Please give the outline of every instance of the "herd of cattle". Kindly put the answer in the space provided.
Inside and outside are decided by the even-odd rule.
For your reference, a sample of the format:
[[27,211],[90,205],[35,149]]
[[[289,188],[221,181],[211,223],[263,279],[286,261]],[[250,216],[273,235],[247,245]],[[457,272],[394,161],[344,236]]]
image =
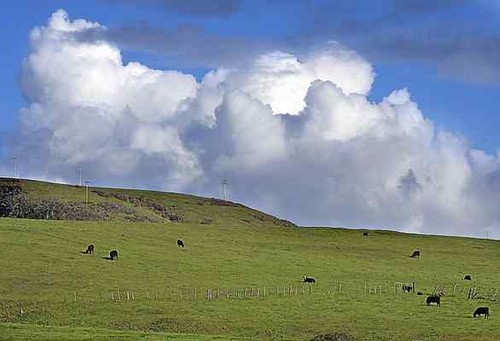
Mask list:
[[[104,259],[113,260],[118,260],[118,251],[116,250],[111,250],[109,253],[109,257],[104,257]],[[88,254],[94,254],[95,248],[93,244],[89,244],[86,250],[81,253]],[[184,248],[185,246],[183,241],[179,239],[178,241],[177,239],[177,246],[180,247]]]
[[[435,302],[437,306],[441,306],[441,296],[438,294],[433,294],[426,297],[426,303],[428,306]],[[479,307],[473,312],[473,317],[484,315],[485,318],[489,318],[489,307]],[[415,288],[414,283],[410,284],[403,284],[401,289],[406,292],[414,292]],[[111,250],[108,257],[104,257],[105,259],[114,260],[118,260],[118,250]],[[87,248],[83,253],[88,254],[94,254],[95,248],[93,244],[89,244]],[[317,283],[314,277],[304,276],[303,281],[305,283]],[[412,258],[420,258],[421,252],[420,250],[414,250],[410,256]],[[177,239],[177,246],[182,248],[186,247],[184,243],[181,239]],[[465,275],[463,280],[471,280],[471,275]],[[362,237],[368,237],[368,233],[364,232]],[[422,295],[424,294],[418,291],[417,295]]]
[[[118,260],[118,251],[116,250],[111,250],[109,253],[109,257],[104,257],[105,259],[114,260]],[[93,244],[89,244],[87,248],[83,253],[88,254],[94,254],[95,250],[95,248]]]

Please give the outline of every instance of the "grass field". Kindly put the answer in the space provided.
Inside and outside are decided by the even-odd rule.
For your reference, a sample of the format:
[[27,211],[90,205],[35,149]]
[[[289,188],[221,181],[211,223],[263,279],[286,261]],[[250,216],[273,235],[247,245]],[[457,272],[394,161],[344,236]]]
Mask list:
[[[500,243],[496,241],[464,238],[412,235],[386,231],[369,231],[369,238],[362,238],[362,230],[323,228],[300,228],[280,225],[278,220],[241,206],[214,205],[204,198],[154,192],[122,191],[152,197],[177,211],[184,217],[183,223],[161,222],[133,222],[116,219],[105,221],[56,221],[0,218],[0,340],[7,340],[252,340],[310,340],[314,335],[333,332],[345,332],[360,340],[500,340],[500,303],[487,299],[466,299],[469,287],[475,286],[481,295],[493,297],[500,286],[500,273],[496,270],[500,260]],[[65,200],[81,200],[81,188],[28,182],[23,189],[32,197],[58,197]],[[431,293],[437,284],[446,288],[441,307],[425,305],[425,297],[396,290],[395,282],[415,282],[417,291]],[[473,309],[485,305],[490,308],[491,319],[472,318]],[[112,248],[120,251],[118,262],[104,259]],[[94,256],[81,253],[91,242],[97,247]],[[420,260],[407,257],[415,248],[423,251]],[[316,284],[302,284],[303,275],[315,276]],[[178,238],[185,240],[186,247],[182,249],[175,246]],[[91,200],[112,200],[93,193]],[[472,281],[463,281],[464,274],[471,274]],[[209,289],[212,295],[211,301],[206,297]]]

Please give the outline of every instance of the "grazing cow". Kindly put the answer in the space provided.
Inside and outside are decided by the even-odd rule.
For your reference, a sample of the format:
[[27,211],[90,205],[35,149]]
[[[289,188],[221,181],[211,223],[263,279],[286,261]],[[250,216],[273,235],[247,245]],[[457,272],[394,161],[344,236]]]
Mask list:
[[406,292],[412,292],[414,289],[413,284],[403,284],[402,286],[402,290]]
[[420,256],[420,252],[419,250],[415,250],[410,257],[413,258],[419,258]]
[[314,278],[306,276],[304,276],[304,278],[303,282],[306,283],[314,283],[316,282]]
[[488,318],[489,316],[489,308],[487,307],[479,307],[474,311],[473,315],[474,319],[476,316],[484,315],[485,318]]
[[438,307],[439,305],[440,307],[440,298],[442,297],[438,296],[428,296],[426,300],[426,304],[429,306],[432,303],[436,303]]
[[177,246],[180,247],[184,247],[185,246],[182,240],[178,239],[177,242]]
[[471,276],[469,275],[465,275],[464,278],[464,280],[471,280]]
[[95,249],[93,244],[92,244],[88,245],[88,246],[85,252],[87,254],[92,254],[94,253],[94,249]]
[[113,250],[111,251],[110,252],[110,259],[112,260],[116,260],[114,259],[118,260],[118,252],[117,250]]
[[363,235],[363,237],[368,237],[368,233],[366,232],[364,232]]

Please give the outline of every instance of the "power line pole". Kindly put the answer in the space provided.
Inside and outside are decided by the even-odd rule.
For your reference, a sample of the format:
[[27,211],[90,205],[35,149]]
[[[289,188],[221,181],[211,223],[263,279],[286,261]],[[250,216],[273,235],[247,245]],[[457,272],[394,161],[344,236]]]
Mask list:
[[82,170],[81,166],[78,170],[78,186],[81,187],[82,185]]
[[88,186],[90,182],[91,181],[86,180],[85,183],[85,204],[88,204],[89,198],[89,186]]
[[228,179],[224,177],[221,181],[223,196],[224,200],[228,200],[228,192],[227,188],[229,184]]
[[18,159],[17,157],[13,157],[12,159],[11,157],[12,165],[12,177],[14,178],[18,178],[19,176],[19,170]]

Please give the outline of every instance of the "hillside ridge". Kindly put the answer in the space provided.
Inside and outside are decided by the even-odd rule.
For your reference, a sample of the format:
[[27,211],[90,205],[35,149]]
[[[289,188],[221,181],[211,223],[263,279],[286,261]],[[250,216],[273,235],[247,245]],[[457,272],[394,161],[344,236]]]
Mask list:
[[100,187],[88,187],[75,185],[54,183],[45,181],[9,178],[2,177],[0,181],[0,217],[59,220],[121,221],[161,223],[166,222],[175,223],[182,222],[206,224],[211,224],[221,216],[221,211],[225,211],[226,217],[230,213],[231,218],[250,223],[272,223],[276,225],[288,227],[297,227],[294,223],[271,215],[238,203],[217,198],[211,198],[179,193],[132,189]]

